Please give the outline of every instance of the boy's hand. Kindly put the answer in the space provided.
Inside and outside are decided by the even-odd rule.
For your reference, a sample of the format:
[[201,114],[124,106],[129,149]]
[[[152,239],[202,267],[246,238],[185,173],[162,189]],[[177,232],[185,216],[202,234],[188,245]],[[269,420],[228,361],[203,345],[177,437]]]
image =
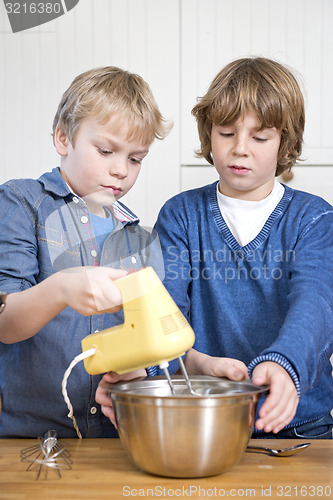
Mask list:
[[186,355],[185,364],[188,373],[194,375],[208,375],[216,377],[226,377],[231,380],[238,381],[248,378],[248,371],[246,365],[241,361],[233,358],[215,357],[210,356],[195,350],[196,349],[191,348]]
[[110,372],[105,374],[102,378],[96,391],[95,398],[96,402],[101,405],[101,410],[104,415],[109,418],[116,428],[115,416],[114,411],[112,405],[112,401],[109,395],[109,388],[114,384],[121,381],[131,380],[140,377],[146,377],[147,373],[145,369],[141,369],[121,375],[114,372]]
[[261,408],[259,412],[259,418],[256,422],[256,429],[276,433],[283,429],[294,417],[298,404],[298,400],[297,391],[294,383],[285,369],[275,362],[263,362],[256,366],[252,374],[252,380],[255,385],[270,385],[270,392]]
[[123,277],[127,275],[127,271],[103,267],[87,267],[80,267],[67,269],[58,273],[57,274],[60,281],[60,300],[63,300],[65,304],[81,314],[87,316],[96,314],[111,313],[118,311],[122,308],[122,299],[120,291],[112,281]]

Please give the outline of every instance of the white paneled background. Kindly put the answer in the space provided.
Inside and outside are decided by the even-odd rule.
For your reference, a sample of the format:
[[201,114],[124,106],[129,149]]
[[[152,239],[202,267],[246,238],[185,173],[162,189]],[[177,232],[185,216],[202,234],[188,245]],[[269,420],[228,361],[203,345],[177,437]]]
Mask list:
[[67,14],[40,27],[12,34],[3,3],[0,1],[0,183],[14,177],[35,177],[59,164],[51,137],[51,125],[61,95],[76,75],[94,66],[115,65],[141,74],[149,83],[164,116],[174,122],[174,127],[167,139],[155,143],[143,165],[138,182],[124,200],[139,215],[144,224],[152,225],[163,202],[172,195],[184,189],[209,182],[215,178],[214,168],[203,165],[195,156],[194,151],[198,145],[195,123],[190,113],[197,97],[204,93],[215,74],[231,59],[248,55],[262,55],[274,58],[294,68],[302,77],[308,107],[303,166],[295,168],[295,175],[291,185],[317,193],[333,202],[333,136],[331,123],[333,114],[333,0],[158,0],[80,0],[79,4]]

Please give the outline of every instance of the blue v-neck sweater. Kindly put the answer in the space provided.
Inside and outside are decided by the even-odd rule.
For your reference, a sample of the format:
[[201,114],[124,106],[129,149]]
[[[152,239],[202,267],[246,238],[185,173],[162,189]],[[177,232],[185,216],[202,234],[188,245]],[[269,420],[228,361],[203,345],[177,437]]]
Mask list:
[[333,208],[321,198],[286,187],[284,195],[255,239],[242,248],[234,238],[220,212],[214,184],[181,193],[166,202],[160,212],[156,225],[163,251],[165,267],[165,285],[184,314],[188,317],[196,336],[195,349],[210,355],[237,358],[249,366],[250,372],[260,361],[273,360],[285,367],[295,382],[300,398],[297,414],[288,427],[314,420],[328,413],[333,408],[333,388],[332,369],[329,359],[333,349]]

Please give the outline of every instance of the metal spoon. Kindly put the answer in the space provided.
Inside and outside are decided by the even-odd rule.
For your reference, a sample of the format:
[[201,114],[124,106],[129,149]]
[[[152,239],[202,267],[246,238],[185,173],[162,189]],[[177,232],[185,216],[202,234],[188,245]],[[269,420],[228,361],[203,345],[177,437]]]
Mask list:
[[246,449],[247,452],[258,453],[263,453],[267,454],[271,456],[285,457],[294,455],[298,453],[309,446],[310,446],[311,443],[305,443],[303,444],[299,444],[295,446],[287,448],[279,449],[273,449],[266,447],[252,445],[248,445]]

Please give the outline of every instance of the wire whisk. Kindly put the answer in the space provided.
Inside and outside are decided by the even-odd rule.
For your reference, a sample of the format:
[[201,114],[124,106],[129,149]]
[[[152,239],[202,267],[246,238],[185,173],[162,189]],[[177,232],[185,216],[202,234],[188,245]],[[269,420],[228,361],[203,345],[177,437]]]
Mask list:
[[44,438],[38,436],[38,444],[21,450],[21,462],[30,462],[26,470],[28,471],[37,469],[37,473],[36,480],[40,477],[42,471],[44,471],[46,479],[49,468],[54,469],[61,478],[61,474],[60,470],[66,469],[70,471],[72,462],[69,451],[66,448],[62,442],[57,439],[57,434],[55,430],[49,430],[44,436]]

